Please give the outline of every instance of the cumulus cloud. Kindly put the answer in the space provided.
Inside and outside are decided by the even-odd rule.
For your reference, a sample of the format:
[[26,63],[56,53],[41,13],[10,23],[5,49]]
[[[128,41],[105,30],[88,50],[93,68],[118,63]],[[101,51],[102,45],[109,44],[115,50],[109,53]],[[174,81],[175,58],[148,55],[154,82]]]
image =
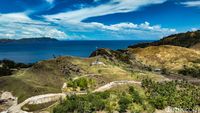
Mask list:
[[192,1],[182,2],[181,4],[186,6],[187,7],[200,7],[200,1],[196,0],[198,1]]
[[147,31],[162,32],[176,32],[176,29],[163,28],[159,25],[155,25],[151,26],[149,22],[145,22],[138,25],[139,24],[129,23],[122,23],[110,25],[105,25],[101,23],[93,22],[92,21],[91,25],[98,27],[102,29],[117,31],[129,31],[134,30]]
[[[164,36],[169,35],[175,33],[177,33],[176,29],[164,28],[162,26],[158,25],[151,25],[150,23],[146,22],[140,24],[128,23],[125,22],[116,24],[108,25],[104,25],[106,24],[96,22],[86,23],[81,22],[79,23],[68,23],[62,24],[64,29],[69,33],[77,34],[75,37],[78,39],[88,39],[86,40],[95,39],[102,39],[102,37],[105,41],[106,39],[110,40],[114,39],[119,40],[127,39],[128,40],[137,40],[144,39],[153,40],[161,38]],[[84,34],[80,36],[82,37],[81,38],[77,38],[77,37],[81,35],[77,35],[80,34]],[[73,38],[73,35],[70,35],[71,38],[69,39]],[[82,36],[85,34],[86,34],[86,36]]]
[[92,25],[100,28],[103,29],[111,30],[116,31],[128,29],[134,29],[138,27],[138,25],[137,24],[129,23],[122,23],[110,25],[105,25],[101,23],[93,22],[89,24],[91,24]]

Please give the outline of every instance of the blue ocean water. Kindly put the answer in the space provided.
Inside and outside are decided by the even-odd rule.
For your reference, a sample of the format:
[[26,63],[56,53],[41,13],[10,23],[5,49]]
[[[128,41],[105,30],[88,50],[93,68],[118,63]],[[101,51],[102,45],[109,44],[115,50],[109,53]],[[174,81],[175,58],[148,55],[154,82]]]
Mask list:
[[129,40],[119,40],[117,41],[63,41],[53,42],[43,43],[45,42],[37,43],[14,43],[0,44],[0,59],[8,59],[13,60],[17,62],[29,63],[33,63],[42,60],[44,60],[53,58],[53,55],[58,56],[69,56],[88,57],[95,49],[96,51],[96,47],[101,48],[109,48],[114,50],[119,49],[124,49],[131,45],[144,42],[151,42],[142,40],[141,41]]

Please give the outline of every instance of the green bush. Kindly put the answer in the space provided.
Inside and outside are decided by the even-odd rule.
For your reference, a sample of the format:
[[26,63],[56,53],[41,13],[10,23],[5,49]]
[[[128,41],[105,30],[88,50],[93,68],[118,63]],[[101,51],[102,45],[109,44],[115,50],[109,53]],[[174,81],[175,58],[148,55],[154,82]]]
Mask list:
[[95,111],[100,111],[105,109],[106,102],[104,98],[105,98],[106,92],[102,92],[104,93],[86,94],[88,95],[77,96],[75,95],[67,97],[67,99],[54,108],[53,112],[56,113],[66,113],[70,112],[87,113],[91,113]]
[[120,109],[119,111],[122,112],[126,112],[126,111],[128,107],[128,105],[133,101],[129,98],[127,97],[129,96],[123,95],[125,96],[121,96],[119,102],[118,102]]
[[68,81],[67,85],[68,87],[72,87],[74,89],[78,88],[78,87],[82,90],[86,90],[92,87],[95,83],[95,81],[91,79],[85,78],[79,78],[79,79]]
[[19,63],[15,63],[15,62],[10,60],[4,59],[5,60],[0,60],[0,66],[1,64],[0,71],[0,77],[3,76],[7,76],[12,74],[13,73],[13,69],[27,68],[32,66],[32,64],[27,64]]
[[186,76],[198,77],[199,79],[200,75],[200,67],[199,67],[195,65],[190,67],[186,66],[183,66],[185,67],[181,70],[179,70],[179,74],[182,74]]
[[167,107],[168,106],[176,107],[188,110],[194,109],[194,107],[199,105],[200,93],[200,89],[199,87],[186,82],[180,81],[181,82],[175,81],[158,83],[147,79],[142,81],[142,85],[145,89],[150,103],[156,108],[159,109],[163,109]]
[[133,99],[133,102],[140,104],[142,104],[142,100],[139,94],[134,88],[134,87],[131,86],[129,89],[129,93],[130,93]]
[[11,75],[12,73],[13,72],[9,69],[4,67],[0,67],[0,77],[3,76]]

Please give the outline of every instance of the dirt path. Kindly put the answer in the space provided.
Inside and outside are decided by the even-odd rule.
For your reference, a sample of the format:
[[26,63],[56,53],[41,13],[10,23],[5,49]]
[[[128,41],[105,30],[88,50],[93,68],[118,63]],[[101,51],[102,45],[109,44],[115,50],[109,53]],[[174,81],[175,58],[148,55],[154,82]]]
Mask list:
[[114,87],[119,85],[130,84],[136,84],[141,85],[141,82],[134,81],[128,80],[122,80],[120,81],[114,81],[109,83],[94,90],[93,92],[102,92],[110,89]]
[[23,69],[23,71],[16,76],[23,76],[26,72],[27,70],[28,72],[29,68],[25,68],[27,69]]
[[23,102],[17,105],[14,105],[9,108],[7,112],[8,113],[23,113],[25,112],[21,110],[22,107],[27,104],[37,104],[46,103],[52,101],[60,99],[58,98],[63,98],[67,95],[66,94],[60,93],[56,94],[49,94],[34,96],[27,99]]

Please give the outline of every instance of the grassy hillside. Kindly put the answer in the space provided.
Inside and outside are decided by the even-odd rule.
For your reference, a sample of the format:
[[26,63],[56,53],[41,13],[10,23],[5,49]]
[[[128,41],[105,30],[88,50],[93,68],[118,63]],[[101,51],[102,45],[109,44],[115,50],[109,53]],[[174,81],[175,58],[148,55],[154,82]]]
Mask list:
[[183,33],[177,34],[176,34],[166,37],[165,37],[162,39],[158,41],[150,43],[145,43],[129,46],[129,48],[135,48],[140,47],[145,48],[143,47],[153,46],[168,45],[179,46],[189,48],[193,48],[197,50],[200,50],[200,45],[199,47],[200,41],[200,30],[196,31]]
[[11,76],[5,77],[0,77],[0,90],[3,91],[8,91],[13,92],[14,95],[18,97],[20,102],[31,96],[36,95],[55,92],[61,92],[61,88],[63,84],[66,80],[72,76],[78,76],[81,71],[82,71],[78,66],[74,65],[68,61],[72,58],[67,57],[65,58],[60,58],[52,60],[44,61],[38,63],[31,67],[26,69],[22,69],[15,74]]
[[120,61],[125,63],[129,65],[128,69],[135,71],[135,69],[153,71],[158,71],[165,75],[170,75],[174,74],[183,75],[188,75],[194,77],[200,77],[200,53],[196,50],[200,50],[200,30],[196,31],[189,32],[176,34],[169,36],[157,41],[150,43],[146,43],[138,44],[131,46],[129,46],[129,48],[125,50],[117,50],[115,51],[107,49],[99,49],[91,54],[91,56],[95,56],[98,55],[114,61]]
[[91,56],[95,56],[95,54],[94,53],[97,53],[97,55],[102,56],[107,59],[111,59],[114,62],[118,62],[126,64],[126,65],[125,69],[130,71],[135,72],[138,70],[154,71],[158,71],[165,75],[173,74],[186,75],[192,76],[195,77],[200,77],[200,52],[193,49],[183,47],[166,45],[163,45],[159,46],[149,46],[145,48],[129,48],[125,50],[119,50],[115,51],[107,49],[100,49],[95,52],[91,55]]
[[38,84],[34,84],[28,81],[26,81],[22,79],[16,78],[12,76],[13,77],[1,77],[0,80],[0,87],[1,85],[0,90],[3,91],[9,91],[13,93],[14,95],[18,97],[19,101],[20,102],[21,102],[29,97],[33,96],[34,95],[44,94],[52,92],[60,92],[60,89],[55,88],[46,86],[42,86]]
[[[144,78],[151,78],[155,80],[165,79],[163,78],[165,77],[149,72],[140,70],[136,71],[133,72],[132,70],[128,69],[129,65],[118,60],[114,61],[111,60],[103,57],[96,57],[81,59],[83,58],[69,57],[61,57],[54,59],[50,60],[42,61],[33,65],[32,67],[24,69],[19,70],[17,73],[11,76],[5,77],[1,77],[0,80],[0,90],[13,92],[14,95],[18,97],[20,102],[31,96],[36,95],[48,93],[54,93],[61,92],[61,88],[63,84],[64,83],[73,78],[84,76],[85,76],[97,82],[93,88],[96,88],[101,86],[107,83],[118,80],[135,80],[140,81]],[[90,64],[95,61],[97,59],[105,64],[104,66],[99,65],[93,66]]]
[[185,65],[188,66],[194,66],[192,65],[200,66],[200,62],[194,62],[197,61],[200,59],[200,52],[194,50],[181,47],[173,46],[169,46],[165,45],[167,46],[152,46],[144,48],[141,48],[129,49],[135,56],[137,60],[142,62],[142,63],[151,67],[163,69],[164,68],[175,71],[182,69]]

